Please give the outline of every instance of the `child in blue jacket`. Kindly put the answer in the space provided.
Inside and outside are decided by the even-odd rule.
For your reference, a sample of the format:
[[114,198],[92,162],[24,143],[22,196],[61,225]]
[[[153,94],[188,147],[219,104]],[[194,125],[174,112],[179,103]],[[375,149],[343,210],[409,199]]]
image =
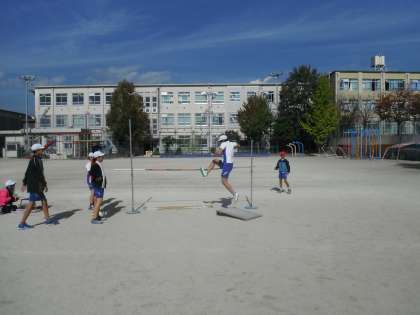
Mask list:
[[289,161],[285,158],[286,156],[286,152],[281,150],[280,154],[280,158],[277,163],[275,169],[279,171],[279,177],[280,193],[285,191],[283,188],[283,180],[287,188],[287,193],[291,195],[291,189],[289,184],[287,180],[288,175],[290,172],[290,166]]

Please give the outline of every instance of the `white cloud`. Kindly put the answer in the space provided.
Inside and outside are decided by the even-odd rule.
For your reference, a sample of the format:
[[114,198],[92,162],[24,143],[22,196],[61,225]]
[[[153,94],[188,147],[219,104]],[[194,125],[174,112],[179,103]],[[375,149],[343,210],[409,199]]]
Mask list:
[[61,84],[65,82],[66,80],[65,76],[61,75],[57,75],[59,76],[47,77],[40,77],[36,79],[35,84],[38,85],[52,85]]
[[171,78],[170,73],[166,71],[150,71],[142,72],[139,66],[127,66],[123,67],[109,66],[111,67],[98,69],[94,70],[94,74],[90,77],[88,79],[89,82],[112,83],[116,83],[124,79],[136,83],[152,84],[168,82]]

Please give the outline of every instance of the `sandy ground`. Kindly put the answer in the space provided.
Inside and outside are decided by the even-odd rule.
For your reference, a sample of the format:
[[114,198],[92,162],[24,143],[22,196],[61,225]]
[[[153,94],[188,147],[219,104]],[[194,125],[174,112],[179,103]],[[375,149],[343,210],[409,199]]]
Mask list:
[[[29,231],[17,231],[16,227],[22,212],[0,216],[0,314],[321,314],[413,314],[420,315],[420,164],[389,161],[356,161],[319,157],[291,158],[293,195],[280,194],[272,190],[278,183],[273,169],[276,157],[255,159],[255,203],[263,217],[247,222],[215,215],[216,210],[228,195],[220,185],[218,171],[205,179],[196,171],[135,171],[135,204],[152,197],[143,213],[136,215],[125,214],[130,208],[129,172],[112,170],[129,167],[129,159],[105,160],[109,184],[105,198],[109,217],[103,225],[91,225],[87,202],[88,191],[84,182],[84,161],[45,161],[45,171],[50,190],[48,196],[52,213],[60,217],[60,224],[52,226],[40,225]],[[207,163],[206,159],[135,159],[135,168],[196,168]],[[1,160],[0,165],[0,179],[13,178],[20,181],[27,164],[25,160]],[[249,168],[237,168],[230,179],[241,194],[241,205],[245,204],[244,195],[249,193]],[[42,214],[33,213],[28,222],[34,224],[42,222]],[[244,167],[249,166],[249,159],[238,158],[236,165]]]

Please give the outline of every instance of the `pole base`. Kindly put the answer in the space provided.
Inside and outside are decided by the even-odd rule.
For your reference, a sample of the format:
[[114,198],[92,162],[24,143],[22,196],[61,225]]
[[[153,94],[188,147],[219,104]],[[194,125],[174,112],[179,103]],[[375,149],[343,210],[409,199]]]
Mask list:
[[128,214],[141,214],[141,211],[133,209],[126,212]]
[[258,209],[258,207],[254,205],[247,205],[249,206],[245,206],[244,208],[250,210],[254,210]]

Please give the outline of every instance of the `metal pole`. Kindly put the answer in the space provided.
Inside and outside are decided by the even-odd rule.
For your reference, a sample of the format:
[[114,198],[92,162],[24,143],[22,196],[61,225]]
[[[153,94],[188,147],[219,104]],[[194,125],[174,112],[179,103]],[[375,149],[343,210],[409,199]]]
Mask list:
[[25,80],[26,92],[26,105],[25,122],[25,150],[29,150],[29,146],[28,131],[28,96],[29,80]]
[[131,210],[126,213],[131,214],[135,214],[140,213],[140,211],[134,209],[134,181],[133,166],[133,162],[132,143],[132,131],[131,120],[130,118],[128,122],[129,124],[129,139],[130,159],[130,163],[131,183]]
[[250,176],[250,196],[249,205],[244,208],[248,209],[257,209],[253,202],[253,159],[254,161],[253,152],[253,141],[251,138],[251,155],[250,153],[251,159]]

